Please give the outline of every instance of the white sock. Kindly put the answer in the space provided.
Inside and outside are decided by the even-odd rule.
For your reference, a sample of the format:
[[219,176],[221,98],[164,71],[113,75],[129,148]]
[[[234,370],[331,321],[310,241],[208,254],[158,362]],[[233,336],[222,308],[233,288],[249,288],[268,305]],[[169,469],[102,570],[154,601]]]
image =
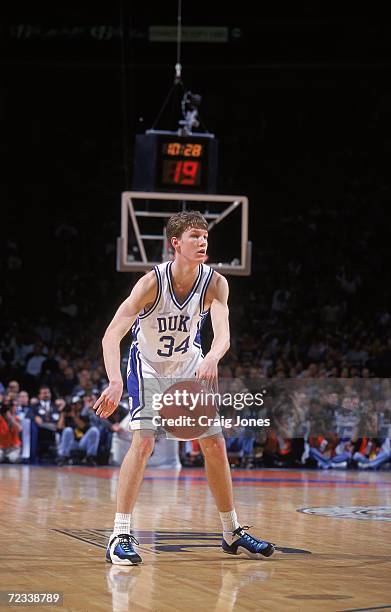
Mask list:
[[233,535],[233,531],[235,531],[240,525],[238,521],[237,516],[235,509],[231,510],[233,511],[227,512],[219,512],[223,528],[223,536],[225,540],[228,544],[232,544],[239,536]]
[[115,518],[113,533],[113,535],[126,534],[130,534],[131,514],[116,513]]

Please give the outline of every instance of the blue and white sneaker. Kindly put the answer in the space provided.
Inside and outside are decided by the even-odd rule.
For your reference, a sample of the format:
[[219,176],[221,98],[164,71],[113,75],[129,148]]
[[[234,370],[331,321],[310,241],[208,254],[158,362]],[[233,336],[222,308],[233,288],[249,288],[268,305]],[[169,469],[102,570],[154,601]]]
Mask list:
[[133,543],[139,545],[139,543],[133,535],[127,534],[120,534],[118,535],[112,535],[109,541],[106,552],[106,561],[118,565],[136,565],[142,562],[140,555],[134,550]]
[[243,554],[252,559],[260,559],[263,557],[269,557],[275,552],[275,546],[272,544],[254,537],[244,532],[250,528],[249,526],[243,526],[237,528],[232,534],[239,537],[231,544],[228,544],[224,538],[222,540],[222,548],[224,553],[235,555]]

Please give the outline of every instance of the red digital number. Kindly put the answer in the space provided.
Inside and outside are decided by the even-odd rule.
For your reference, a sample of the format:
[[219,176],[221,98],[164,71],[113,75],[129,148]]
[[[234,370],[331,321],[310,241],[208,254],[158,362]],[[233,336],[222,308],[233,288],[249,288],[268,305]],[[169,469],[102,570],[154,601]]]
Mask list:
[[182,185],[194,185],[198,184],[199,162],[187,161],[183,162],[179,161],[176,166],[176,169],[174,177],[174,183]]
[[165,160],[163,163],[163,184],[170,184],[196,186],[200,184],[200,162],[196,161],[183,161]]

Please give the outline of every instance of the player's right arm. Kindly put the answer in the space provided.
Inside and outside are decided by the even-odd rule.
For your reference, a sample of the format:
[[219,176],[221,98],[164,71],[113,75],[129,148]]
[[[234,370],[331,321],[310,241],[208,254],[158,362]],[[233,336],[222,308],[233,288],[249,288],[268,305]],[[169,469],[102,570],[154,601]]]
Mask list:
[[118,405],[122,395],[123,389],[123,385],[120,367],[120,343],[122,339],[130,329],[140,312],[155,300],[157,291],[157,284],[155,272],[151,271],[139,280],[132,290],[129,296],[120,306],[111,322],[107,328],[102,341],[104,363],[109,381],[109,385],[102,393],[93,407],[97,415],[105,419],[112,414]]

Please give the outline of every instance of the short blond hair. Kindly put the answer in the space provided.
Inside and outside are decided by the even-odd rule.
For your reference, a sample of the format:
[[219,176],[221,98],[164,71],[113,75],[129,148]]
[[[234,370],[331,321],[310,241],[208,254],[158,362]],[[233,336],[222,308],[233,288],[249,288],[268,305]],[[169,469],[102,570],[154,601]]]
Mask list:
[[174,214],[170,217],[167,224],[166,231],[167,238],[170,244],[173,237],[180,239],[184,231],[190,228],[195,228],[202,229],[206,231],[208,230],[208,225],[206,220],[200,212],[196,211],[185,211]]

